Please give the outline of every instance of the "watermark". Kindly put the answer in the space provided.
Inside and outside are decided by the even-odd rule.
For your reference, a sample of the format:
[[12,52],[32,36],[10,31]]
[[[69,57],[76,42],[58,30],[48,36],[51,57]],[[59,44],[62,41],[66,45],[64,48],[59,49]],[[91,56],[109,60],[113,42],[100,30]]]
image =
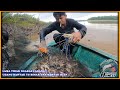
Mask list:
[[102,78],[109,77],[116,77],[117,73],[118,72],[101,72],[100,77],[104,77]]

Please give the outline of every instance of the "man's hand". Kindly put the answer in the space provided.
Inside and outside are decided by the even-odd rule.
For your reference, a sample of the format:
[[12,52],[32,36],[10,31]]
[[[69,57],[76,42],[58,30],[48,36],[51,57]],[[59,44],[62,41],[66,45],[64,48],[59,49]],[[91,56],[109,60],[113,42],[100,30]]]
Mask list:
[[39,45],[39,49],[41,57],[42,57],[47,60],[49,60],[50,56],[49,58],[49,53],[48,49],[46,45],[46,42],[45,41],[41,41],[41,43]]
[[73,38],[73,43],[79,42],[81,39],[81,33],[79,32],[74,32],[73,34],[72,32]]
[[41,43],[39,45],[39,51],[43,53],[47,53],[48,52],[47,48],[46,43],[45,41],[41,41]]

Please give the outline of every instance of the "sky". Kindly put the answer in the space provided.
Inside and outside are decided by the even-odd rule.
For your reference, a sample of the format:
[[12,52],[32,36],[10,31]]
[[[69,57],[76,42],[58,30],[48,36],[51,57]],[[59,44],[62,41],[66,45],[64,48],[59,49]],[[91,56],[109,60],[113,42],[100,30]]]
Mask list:
[[[114,16],[118,16],[118,13],[116,12],[68,12],[66,13],[68,18],[72,18],[76,20],[86,20],[91,17],[104,16],[112,16],[110,15]],[[51,22],[55,21],[55,17],[54,19],[53,14],[52,12],[42,12],[36,13],[38,12],[34,13],[29,13],[31,12],[27,13],[23,12],[25,13],[20,13],[22,14],[26,14],[33,15],[33,17],[38,18],[42,21],[47,22]],[[15,14],[17,13],[12,13]]]

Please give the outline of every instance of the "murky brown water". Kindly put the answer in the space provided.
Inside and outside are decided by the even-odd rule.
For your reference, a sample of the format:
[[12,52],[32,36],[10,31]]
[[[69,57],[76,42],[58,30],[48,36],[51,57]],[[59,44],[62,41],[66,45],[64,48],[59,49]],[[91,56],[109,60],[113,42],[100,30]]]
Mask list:
[[86,23],[83,24],[86,25],[87,29],[87,33],[85,37],[81,40],[81,43],[94,47],[104,50],[104,51],[112,54],[118,56],[118,24],[98,24],[96,23],[97,24],[88,23],[84,24]]

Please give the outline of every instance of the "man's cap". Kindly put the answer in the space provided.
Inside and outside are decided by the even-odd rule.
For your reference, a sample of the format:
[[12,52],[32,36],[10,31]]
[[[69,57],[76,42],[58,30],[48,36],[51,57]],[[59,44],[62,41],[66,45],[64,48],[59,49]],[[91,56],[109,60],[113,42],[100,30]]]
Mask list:
[[66,15],[66,13],[64,12],[53,12],[53,16],[56,17],[60,17],[62,15]]

